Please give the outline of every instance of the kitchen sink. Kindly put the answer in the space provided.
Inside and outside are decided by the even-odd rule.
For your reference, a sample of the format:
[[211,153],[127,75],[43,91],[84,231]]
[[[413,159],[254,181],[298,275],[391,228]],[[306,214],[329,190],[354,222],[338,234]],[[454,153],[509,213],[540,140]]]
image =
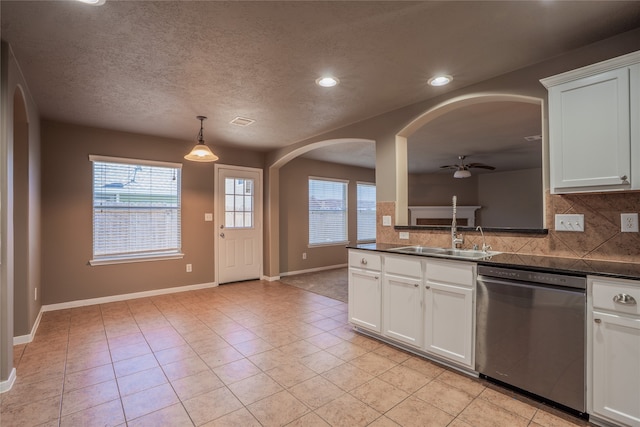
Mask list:
[[494,255],[499,254],[499,252],[491,251],[485,251],[470,249],[463,249],[441,248],[435,247],[413,246],[406,246],[390,250],[402,253],[444,257],[470,259],[482,259]]

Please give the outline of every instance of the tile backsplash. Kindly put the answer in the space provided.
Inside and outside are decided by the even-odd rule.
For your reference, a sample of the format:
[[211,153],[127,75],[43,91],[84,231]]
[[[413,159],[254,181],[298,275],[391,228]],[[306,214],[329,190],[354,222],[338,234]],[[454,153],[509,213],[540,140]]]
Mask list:
[[[527,254],[627,262],[640,262],[640,233],[621,233],[620,213],[640,213],[640,192],[596,194],[551,195],[548,191],[545,195],[545,223],[549,231],[547,235],[535,235],[515,233],[484,233],[487,242],[495,251]],[[451,244],[449,231],[409,230],[409,240],[399,240],[399,233],[394,227],[382,226],[382,215],[390,215],[395,221],[395,202],[377,202],[377,242],[382,243],[447,247]],[[566,232],[554,230],[554,214],[584,214],[585,232]],[[466,232],[464,247],[469,249],[475,244],[482,245],[482,240],[479,232]]]

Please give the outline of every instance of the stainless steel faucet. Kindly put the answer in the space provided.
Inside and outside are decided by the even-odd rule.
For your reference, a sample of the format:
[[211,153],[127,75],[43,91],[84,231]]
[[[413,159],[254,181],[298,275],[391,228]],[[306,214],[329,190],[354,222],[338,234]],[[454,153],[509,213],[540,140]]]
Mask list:
[[491,250],[491,246],[486,244],[485,239],[485,237],[481,226],[477,226],[476,229],[476,231],[480,231],[482,238],[482,251],[486,253],[490,248]]
[[452,219],[451,231],[452,249],[457,249],[457,245],[462,245],[464,242],[464,237],[460,234],[457,233],[456,217],[457,203],[457,197],[454,195],[452,199],[453,208]]

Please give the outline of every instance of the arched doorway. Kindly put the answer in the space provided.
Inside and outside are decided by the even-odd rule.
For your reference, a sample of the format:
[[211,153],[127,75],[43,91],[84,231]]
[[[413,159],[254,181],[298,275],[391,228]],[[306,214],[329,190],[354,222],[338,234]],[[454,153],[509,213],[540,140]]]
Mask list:
[[296,147],[280,154],[274,159],[268,168],[265,183],[267,205],[265,211],[265,222],[266,226],[265,235],[265,245],[267,257],[265,261],[265,275],[267,279],[271,280],[278,279],[280,272],[280,223],[279,225],[280,211],[279,201],[280,199],[280,169],[292,160],[318,148],[329,147],[338,144],[356,143],[359,144],[375,144],[375,140],[360,138],[339,138],[319,141]]

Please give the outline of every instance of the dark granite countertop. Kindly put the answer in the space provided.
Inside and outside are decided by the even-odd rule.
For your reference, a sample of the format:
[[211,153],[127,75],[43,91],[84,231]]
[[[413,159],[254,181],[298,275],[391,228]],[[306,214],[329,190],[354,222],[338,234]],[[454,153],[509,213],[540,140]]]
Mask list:
[[[640,263],[626,263],[610,261],[580,259],[517,254],[511,253],[502,253],[485,258],[472,260],[471,259],[449,258],[467,262],[474,262],[480,265],[488,265],[537,271],[570,274],[579,276],[594,275],[626,279],[640,280]],[[368,250],[400,254],[392,250],[407,245],[399,245],[370,243],[347,247],[351,249]],[[403,254],[409,256],[425,257],[430,255],[422,254]],[[441,256],[432,258],[447,258]]]

